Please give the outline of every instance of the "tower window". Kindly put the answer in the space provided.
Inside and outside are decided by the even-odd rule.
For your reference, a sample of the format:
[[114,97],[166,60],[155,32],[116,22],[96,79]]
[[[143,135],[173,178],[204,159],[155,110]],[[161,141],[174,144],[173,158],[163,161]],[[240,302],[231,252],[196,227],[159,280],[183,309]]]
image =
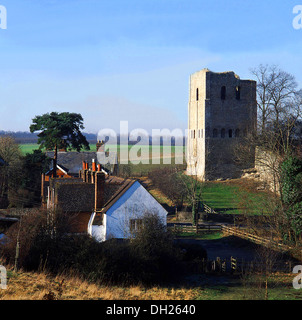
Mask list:
[[221,138],[225,138],[225,129],[222,129],[221,132]]
[[230,129],[229,132],[229,138],[232,138],[233,133],[232,135],[232,129]]
[[217,138],[218,136],[218,131],[219,130],[215,129],[213,131],[213,138]]
[[226,86],[222,86],[221,89],[221,100],[225,100],[226,98]]
[[236,99],[239,100],[241,99],[241,88],[242,87],[238,86],[236,88]]
[[240,130],[238,129],[236,129],[235,134],[236,139],[237,138],[240,137]]
[[197,87],[196,92],[196,101],[200,100],[199,99],[199,90]]

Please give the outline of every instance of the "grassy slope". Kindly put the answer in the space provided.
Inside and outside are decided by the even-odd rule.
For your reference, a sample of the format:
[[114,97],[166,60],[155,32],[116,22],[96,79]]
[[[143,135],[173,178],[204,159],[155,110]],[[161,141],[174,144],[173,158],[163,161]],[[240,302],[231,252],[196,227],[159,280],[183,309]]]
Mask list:
[[[182,286],[156,287],[145,288],[141,286],[124,287],[104,286],[93,284],[75,277],[62,275],[54,277],[41,272],[40,273],[20,272],[17,273],[9,271],[8,274],[7,290],[0,290],[0,300],[41,300],[51,293],[52,297],[58,300],[168,300],[263,300],[265,295],[263,279],[260,275],[256,275],[252,278],[244,277],[200,275],[193,275],[186,280],[186,285]],[[268,300],[301,300],[302,296],[301,290],[295,290],[292,285],[294,274],[274,274],[269,276],[269,281]]]
[[0,290],[0,300],[43,300],[47,294],[51,292],[54,298],[60,300],[145,300],[188,300],[197,298],[197,293],[195,289],[186,288],[160,287],[152,287],[147,289],[141,286],[124,287],[104,286],[93,284],[75,277],[62,275],[54,277],[41,272],[23,272],[21,271],[17,273],[13,272],[8,272],[7,290]]
[[228,214],[234,214],[243,213],[247,211],[253,214],[260,214],[263,209],[265,213],[265,203],[270,199],[271,195],[266,192],[260,192],[256,190],[257,185],[248,180],[236,180],[225,182],[208,182],[202,185],[202,198],[205,203],[214,209],[218,212],[224,212]]

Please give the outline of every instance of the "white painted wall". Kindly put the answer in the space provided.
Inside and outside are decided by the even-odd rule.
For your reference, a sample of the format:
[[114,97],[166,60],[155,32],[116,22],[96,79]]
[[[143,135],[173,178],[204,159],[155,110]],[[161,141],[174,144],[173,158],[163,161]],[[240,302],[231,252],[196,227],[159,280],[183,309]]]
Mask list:
[[89,223],[88,232],[90,234],[98,241],[104,241],[113,238],[126,239],[131,237],[130,228],[130,219],[136,219],[143,218],[145,214],[150,213],[158,215],[164,225],[167,223],[167,212],[157,201],[139,182],[135,182],[130,189],[125,192],[118,201],[116,201],[108,211],[104,217],[104,226],[92,226],[94,215],[92,215]]

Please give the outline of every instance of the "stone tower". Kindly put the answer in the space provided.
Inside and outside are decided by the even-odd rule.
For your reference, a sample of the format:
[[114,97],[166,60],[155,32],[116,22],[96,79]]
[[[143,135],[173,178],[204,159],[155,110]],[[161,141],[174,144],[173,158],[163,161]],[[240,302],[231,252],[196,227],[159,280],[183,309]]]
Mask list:
[[[253,167],[254,163],[246,163],[239,166],[236,160],[236,146],[246,143],[245,137],[256,130],[257,113],[256,90],[256,82],[251,80],[242,80],[233,72],[227,72],[219,73],[211,72],[207,68],[195,73],[190,76],[190,85],[188,111],[188,130],[187,153],[187,175],[196,175],[203,180],[209,180],[233,178],[239,177],[244,169]],[[254,150],[250,157],[254,162]]]

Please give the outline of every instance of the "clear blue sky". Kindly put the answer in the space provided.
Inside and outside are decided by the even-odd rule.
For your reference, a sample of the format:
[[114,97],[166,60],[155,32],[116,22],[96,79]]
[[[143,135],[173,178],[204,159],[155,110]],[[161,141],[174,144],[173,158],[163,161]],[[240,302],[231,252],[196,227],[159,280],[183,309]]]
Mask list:
[[156,129],[167,128],[186,128],[189,75],[205,67],[217,72],[233,70],[242,78],[251,78],[250,69],[262,64],[277,64],[283,69],[295,75],[302,87],[302,30],[295,30],[292,26],[294,4],[302,4],[301,0],[172,0],[0,0],[0,4],[7,8],[7,30],[0,30],[0,130],[27,131],[34,116],[53,111],[79,112],[83,115],[87,132],[95,132],[106,127],[118,130],[120,120],[128,120],[130,128]]

